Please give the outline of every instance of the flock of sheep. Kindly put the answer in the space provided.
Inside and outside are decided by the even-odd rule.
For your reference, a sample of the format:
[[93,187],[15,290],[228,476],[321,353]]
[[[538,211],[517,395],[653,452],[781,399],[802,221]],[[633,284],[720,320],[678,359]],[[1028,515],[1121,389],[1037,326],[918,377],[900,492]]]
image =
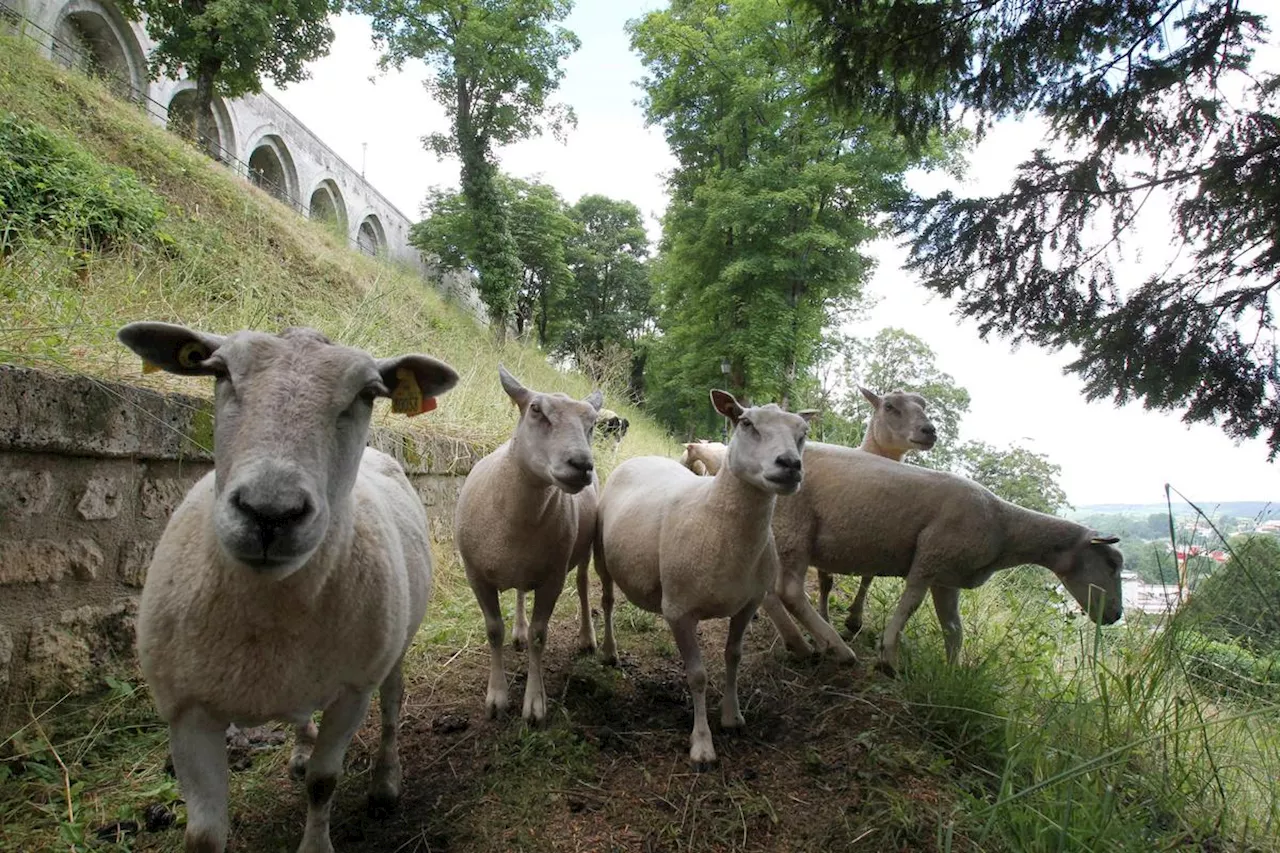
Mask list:
[[[741,727],[736,681],[745,631],[761,604],[792,652],[813,651],[794,619],[812,635],[818,649],[852,661],[855,654],[825,619],[831,573],[864,576],[848,625],[856,633],[871,576],[903,576],[907,585],[881,640],[880,668],[892,672],[904,623],[931,592],[951,662],[960,652],[959,589],[978,586],[999,569],[1030,562],[1049,568],[1096,622],[1111,623],[1120,618],[1120,552],[1081,524],[1015,507],[965,478],[899,463],[905,451],[929,449],[937,437],[917,394],[866,395],[876,408],[862,450],[805,442],[811,412],[789,413],[772,404],[747,408],[726,392],[711,391],[712,404],[735,426],[729,444],[690,443],[683,458],[637,457],[620,464],[599,490],[591,444],[604,401],[598,391],[583,400],[528,389],[500,367],[501,386],[520,410],[513,437],[475,466],[461,489],[454,539],[485,620],[492,661],[484,707],[494,716],[508,707],[500,591],[515,588],[519,599],[513,642],[529,648],[523,717],[536,724],[548,714],[542,662],[547,624],[570,569],[577,567],[581,651],[596,649],[586,570],[593,557],[603,590],[603,658],[616,662],[615,584],[634,605],[665,617],[683,659],[694,706],[690,759],[698,767],[716,760],[705,705],[706,674],[696,634],[700,620],[729,618],[721,726]],[[227,725],[282,720],[297,727],[290,770],[305,781],[309,807],[300,853],[331,851],[329,816],[344,753],[379,690],[382,729],[369,797],[373,807],[394,805],[402,784],[397,745],[404,655],[423,618],[433,578],[425,511],[397,461],[365,445],[374,399],[389,396],[395,413],[426,413],[459,379],[453,368],[424,354],[377,359],[304,328],[275,335],[245,330],[223,337],[164,323],[140,322],[123,327],[118,337],[152,369],[215,378],[215,470],[198,482],[175,511],[156,549],[141,598],[137,644],[142,670],[169,731],[173,762],[187,806],[186,851],[224,851],[228,833]],[[809,602],[803,583],[810,564],[821,571],[821,614]],[[532,590],[534,604],[526,625],[524,595]]]

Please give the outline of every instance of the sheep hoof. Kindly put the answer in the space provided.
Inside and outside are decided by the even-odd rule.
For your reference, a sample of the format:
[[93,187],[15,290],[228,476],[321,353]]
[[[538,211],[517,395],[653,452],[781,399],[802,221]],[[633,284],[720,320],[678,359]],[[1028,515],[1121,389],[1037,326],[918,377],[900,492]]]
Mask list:
[[305,780],[307,765],[307,759],[304,757],[295,757],[289,761],[289,775],[295,781],[301,782]]
[[577,649],[579,655],[591,655],[595,653],[597,649],[597,646],[594,638],[580,640]]
[[525,638],[515,634],[512,639],[512,646],[514,650],[519,652],[525,650],[527,643]]
[[485,708],[487,718],[492,720],[497,719],[504,715],[507,709],[507,700],[506,696],[491,696],[486,698]]
[[398,807],[399,797],[385,792],[370,793],[367,804],[367,813],[371,818],[380,819],[388,816],[395,812]]
[[616,652],[607,652],[602,655],[601,661],[603,665],[615,668],[619,666],[619,659]]
[[876,665],[875,669],[882,674],[890,678],[896,678],[898,673],[896,669],[893,665],[881,660]]
[[731,718],[726,718],[722,717],[721,724],[721,729],[727,733],[735,734],[740,732],[744,729],[746,724],[743,716],[740,712]]

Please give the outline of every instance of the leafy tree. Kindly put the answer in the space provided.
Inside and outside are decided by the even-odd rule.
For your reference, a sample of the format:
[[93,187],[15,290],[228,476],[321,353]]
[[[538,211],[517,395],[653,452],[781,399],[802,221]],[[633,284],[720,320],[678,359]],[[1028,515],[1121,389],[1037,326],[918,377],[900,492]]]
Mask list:
[[632,202],[597,195],[586,195],[569,210],[578,227],[568,246],[568,259],[573,278],[563,305],[564,333],[558,348],[561,353],[580,359],[598,359],[611,342],[635,352],[639,338],[652,326],[651,294],[647,261],[649,243],[640,211]]
[[[788,403],[817,357],[822,331],[857,300],[870,263],[858,248],[879,234],[876,212],[902,194],[901,174],[914,161],[887,127],[870,123],[854,127],[831,122],[827,108],[806,96],[820,58],[806,30],[810,20],[803,11],[774,0],[675,0],[670,7],[631,23],[632,44],[647,68],[644,105],[649,122],[660,124],[678,163],[669,180],[671,200],[665,216],[661,260],[652,269],[661,335],[652,346],[646,371],[651,409],[673,427],[685,431],[704,426],[705,388],[714,383],[755,399]],[[719,368],[724,358],[730,366],[727,384]]]
[[[572,274],[566,262],[567,246],[580,229],[554,187],[535,181],[527,181],[499,174],[495,184],[500,205],[509,224],[519,275],[513,315],[517,334],[522,335],[536,328],[539,345],[545,348],[551,344],[558,328],[563,294],[572,282]],[[423,206],[424,219],[411,229],[410,240],[419,249],[437,256],[445,266],[461,269],[475,269],[484,236],[469,211],[464,194],[437,189],[432,190]]]
[[857,390],[859,384],[880,394],[900,390],[919,393],[928,400],[927,411],[938,430],[938,442],[929,452],[909,455],[908,461],[947,471],[955,464],[958,450],[960,420],[969,407],[970,397],[967,390],[957,385],[953,377],[938,368],[934,352],[923,340],[899,328],[885,328],[869,339],[850,339],[842,352],[847,391],[841,412],[851,420],[864,426],[871,413],[871,407]]
[[1188,612],[1199,620],[1210,632],[1225,636],[1259,653],[1269,653],[1280,649],[1280,541],[1268,536],[1248,536],[1239,538],[1233,545],[1233,554],[1221,568],[1202,581],[1189,603]]
[[968,441],[958,449],[958,469],[963,473],[992,491],[998,496],[1024,508],[1052,514],[1069,507],[1065,493],[1058,484],[1062,467],[1051,462],[1046,455],[1015,445],[1004,451],[982,441]]
[[183,0],[179,3],[156,0],[128,0],[122,5],[129,15],[145,14],[147,35],[156,43],[150,55],[151,76],[189,76],[196,81],[194,112],[196,136],[202,146],[209,147],[218,138],[213,124],[212,101],[215,93],[227,99],[261,91],[261,79],[265,75],[281,86],[307,78],[306,63],[327,54],[334,35],[327,19],[342,8],[342,0]]
[[[960,312],[978,321],[980,330],[1055,348],[1078,348],[1069,369],[1084,378],[1088,398],[1140,399],[1148,408],[1183,409],[1186,422],[1218,422],[1234,438],[1266,436],[1272,461],[1280,451],[1280,373],[1273,302],[1280,279],[1280,199],[1274,177],[1280,170],[1280,87],[1277,76],[1253,67],[1255,47],[1266,39],[1264,17],[1231,0],[875,0],[804,0],[818,16],[811,32],[823,48],[826,89],[860,121],[867,112],[883,115],[914,140],[953,124],[957,115],[976,115],[980,129],[1003,117],[1035,113],[1046,119],[1053,148],[1035,151],[1007,190],[986,199],[943,194],[904,205],[899,222],[913,236],[910,264],[929,288],[957,299]],[[1122,247],[1140,238],[1133,229],[1144,206],[1169,205],[1174,233],[1167,264],[1134,287],[1116,280],[1114,264]]]
[[518,253],[493,156],[493,148],[540,134],[545,126],[558,136],[574,119],[571,109],[548,102],[564,74],[560,62],[580,45],[575,34],[558,25],[571,11],[571,0],[353,0],[351,8],[371,16],[375,43],[382,51],[380,68],[401,68],[407,59],[422,59],[435,73],[426,86],[451,120],[450,133],[431,133],[423,142],[438,156],[455,155],[461,160],[461,188],[477,237],[471,248],[472,262],[479,275],[478,289],[499,335],[503,334],[515,307],[521,276]]

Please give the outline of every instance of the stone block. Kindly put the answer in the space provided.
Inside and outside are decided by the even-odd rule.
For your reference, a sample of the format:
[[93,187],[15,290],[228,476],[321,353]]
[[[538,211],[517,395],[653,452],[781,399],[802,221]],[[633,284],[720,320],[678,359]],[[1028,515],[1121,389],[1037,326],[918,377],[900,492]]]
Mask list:
[[126,487],[123,479],[118,477],[93,477],[88,482],[77,508],[80,515],[86,520],[102,520],[115,518],[120,512],[121,501]]
[[130,586],[140,588],[144,585],[148,569],[154,554],[155,546],[153,542],[137,540],[128,543],[122,548],[118,573],[121,581]]
[[141,513],[144,518],[167,520],[194,484],[195,479],[147,478],[142,481],[140,494],[141,500]]
[[54,491],[51,472],[40,470],[19,469],[0,472],[0,518],[33,515],[45,512],[49,505]]
[[62,542],[46,539],[0,541],[0,584],[55,582],[72,577],[83,581],[94,580],[99,576],[105,557],[96,543],[89,539],[79,538]]
[[105,606],[86,606],[63,611],[57,619],[38,622],[32,630],[26,664],[26,675],[34,694],[41,697],[55,696],[66,692],[79,693],[97,686],[99,678],[109,664],[132,659],[135,641],[137,605],[132,599]]

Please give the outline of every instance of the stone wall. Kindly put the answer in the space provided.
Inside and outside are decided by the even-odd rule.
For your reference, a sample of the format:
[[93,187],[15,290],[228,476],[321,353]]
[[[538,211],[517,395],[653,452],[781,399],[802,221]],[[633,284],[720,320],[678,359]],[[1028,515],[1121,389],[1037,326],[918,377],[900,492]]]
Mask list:
[[[99,686],[104,668],[132,657],[135,604],[155,545],[171,513],[190,487],[212,467],[212,411],[210,401],[76,376],[52,374],[0,364],[0,720],[7,705],[21,697],[50,698]],[[375,430],[370,443],[400,458],[422,498],[436,540],[450,540],[453,508],[463,477],[478,456],[465,442],[404,436]]]

